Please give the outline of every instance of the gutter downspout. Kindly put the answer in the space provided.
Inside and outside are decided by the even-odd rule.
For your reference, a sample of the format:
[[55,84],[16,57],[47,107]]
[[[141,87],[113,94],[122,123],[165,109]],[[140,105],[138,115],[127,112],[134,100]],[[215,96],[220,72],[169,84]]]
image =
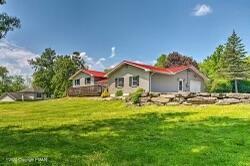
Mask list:
[[189,75],[189,70],[187,70],[187,78],[186,87],[186,91],[189,91],[190,93],[190,88]]
[[149,92],[151,92],[151,91],[152,87],[151,89],[152,81],[152,76],[156,73],[150,72],[149,75]]

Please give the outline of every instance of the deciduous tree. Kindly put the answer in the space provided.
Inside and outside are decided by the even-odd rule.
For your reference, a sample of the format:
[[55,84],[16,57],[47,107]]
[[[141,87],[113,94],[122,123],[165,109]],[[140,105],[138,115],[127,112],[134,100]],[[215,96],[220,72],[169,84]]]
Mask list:
[[180,53],[176,52],[171,52],[173,53],[169,53],[167,56],[163,54],[158,58],[156,63],[155,66],[162,67],[166,67],[164,68],[170,67],[174,67],[183,65],[187,66],[191,65],[197,68],[198,68],[198,64],[193,58],[188,56],[182,55]]
[[155,66],[164,68],[166,65],[167,60],[167,56],[164,54],[162,54],[157,58]]
[[61,97],[66,96],[68,88],[72,85],[72,83],[69,79],[77,70],[77,66],[75,65],[73,60],[69,57],[71,56],[57,56],[57,57],[54,64],[54,73],[52,80],[52,84],[54,91],[54,96],[57,97]]
[[25,88],[24,80],[22,76],[18,75],[14,75],[16,76],[11,76],[11,91],[16,92],[21,90]]
[[34,59],[29,60],[29,62],[33,69],[35,69],[35,71],[33,74],[33,84],[36,86],[43,88],[48,97],[49,97],[53,94],[54,90],[51,81],[55,73],[54,70],[54,64],[56,57],[56,52],[50,48],[47,48],[42,54],[41,56]]
[[223,45],[219,45],[211,56],[208,56],[199,66],[201,71],[212,81],[217,78],[220,77],[218,76],[221,65],[221,59],[223,55],[224,51],[224,47]]
[[[0,39],[4,38],[9,31],[13,31],[15,28],[19,28],[21,27],[20,20],[16,17],[9,16],[7,13],[1,13],[0,16]],[[6,1],[4,0],[0,0],[0,5],[6,4],[5,3]]]
[[83,69],[84,69],[88,68],[85,61],[83,57],[81,57],[80,52],[76,52],[78,51],[74,52],[73,51],[72,59],[75,64],[76,65],[78,70]]
[[16,92],[22,90],[24,87],[24,80],[21,75],[9,76],[8,73],[9,73],[6,67],[0,66],[0,96],[2,93],[9,92]]

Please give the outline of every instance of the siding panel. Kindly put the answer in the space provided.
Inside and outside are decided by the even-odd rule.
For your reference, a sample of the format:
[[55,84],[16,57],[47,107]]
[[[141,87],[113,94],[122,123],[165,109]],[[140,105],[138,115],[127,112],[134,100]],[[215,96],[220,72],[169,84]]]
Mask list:
[[167,75],[156,73],[152,75],[151,80],[152,81],[151,90],[153,92],[178,92],[178,83],[179,79],[183,79],[183,90],[185,91],[189,91],[190,89],[190,80],[194,80],[202,82],[201,83],[201,91],[203,92],[205,88],[204,81],[202,78],[192,71],[190,70],[186,70],[184,71],[179,73],[175,75]]
[[[128,94],[135,91],[138,87],[130,87],[129,84],[129,77],[132,76],[139,76],[139,82],[140,86],[139,87],[144,89],[145,91],[149,91],[149,72],[147,72],[144,70],[136,68],[132,66],[126,65],[125,65],[110,75],[108,80],[109,90],[110,94],[114,95],[115,94],[117,90],[122,90],[124,94]],[[116,88],[115,85],[115,78],[119,78],[117,77],[123,77],[124,79],[124,87],[122,88]]]

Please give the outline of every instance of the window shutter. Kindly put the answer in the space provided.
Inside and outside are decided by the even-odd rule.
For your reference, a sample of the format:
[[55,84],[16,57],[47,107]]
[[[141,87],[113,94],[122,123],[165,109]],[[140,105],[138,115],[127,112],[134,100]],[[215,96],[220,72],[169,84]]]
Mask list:
[[139,74],[137,77],[138,82],[137,80],[137,86],[139,86]]
[[124,78],[122,78],[122,87],[124,87]]
[[117,87],[117,81],[118,81],[116,77],[115,79],[115,87]]
[[129,80],[129,86],[132,87],[132,77],[130,75]]

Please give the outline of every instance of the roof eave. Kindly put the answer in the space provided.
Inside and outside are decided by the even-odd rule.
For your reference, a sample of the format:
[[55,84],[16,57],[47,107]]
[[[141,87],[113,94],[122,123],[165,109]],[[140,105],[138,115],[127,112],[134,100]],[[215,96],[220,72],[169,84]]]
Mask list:
[[143,70],[146,72],[158,73],[163,74],[170,75],[174,75],[174,73],[172,72],[166,73],[168,72],[155,71],[148,69],[146,69],[140,66],[134,64],[128,63],[127,61],[123,61],[119,64],[104,76],[107,77],[112,73],[116,71],[118,69],[123,65],[126,64]]
[[18,99],[16,98],[9,93],[4,93],[1,97],[0,95],[0,99],[5,98],[3,97],[8,96],[12,99],[16,101]]
[[69,78],[69,80],[73,80],[75,76],[77,76],[80,72],[81,74],[82,70],[79,70]]
[[112,70],[105,74],[105,77],[107,77],[112,73],[115,71],[124,64],[125,64],[125,61],[122,61],[122,62],[115,66]]
[[192,70],[202,78],[203,78],[204,81],[209,81],[209,79],[197,69],[193,66],[188,66],[187,70],[188,69],[191,69]]

